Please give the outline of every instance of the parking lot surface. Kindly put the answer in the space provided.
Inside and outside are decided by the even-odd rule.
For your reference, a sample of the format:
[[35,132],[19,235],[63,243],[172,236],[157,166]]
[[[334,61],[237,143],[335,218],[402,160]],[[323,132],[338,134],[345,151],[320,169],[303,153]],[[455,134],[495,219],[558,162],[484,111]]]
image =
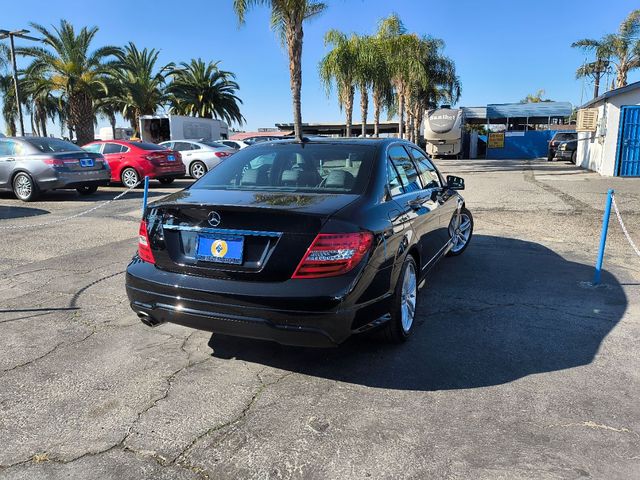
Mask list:
[[[142,325],[129,308],[124,288],[124,270],[136,247],[142,191],[68,221],[60,221],[121,193],[122,188],[101,189],[96,197],[80,197],[74,192],[51,192],[30,205],[2,193],[0,199],[0,479],[68,478],[135,479],[327,478],[626,479],[640,477],[640,264],[612,215],[602,287],[590,287],[607,189],[612,187],[630,232],[640,242],[640,179],[604,178],[568,164],[542,161],[438,160],[442,171],[464,177],[468,188],[463,194],[475,218],[475,236],[464,255],[441,262],[420,292],[415,335],[403,346],[391,346],[374,337],[355,338],[336,349],[312,350],[220,336],[172,325],[151,329]],[[151,200],[188,185],[185,179],[165,188],[152,181]],[[5,227],[46,223],[51,225],[19,229]]]

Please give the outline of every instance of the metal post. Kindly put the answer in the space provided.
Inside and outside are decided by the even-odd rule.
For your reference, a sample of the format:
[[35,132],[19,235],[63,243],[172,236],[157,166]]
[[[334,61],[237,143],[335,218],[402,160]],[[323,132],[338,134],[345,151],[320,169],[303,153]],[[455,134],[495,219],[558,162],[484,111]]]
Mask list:
[[145,176],[144,181],[143,203],[142,212],[143,218],[146,212],[148,198],[149,178],[148,176]]
[[597,285],[600,283],[602,267],[607,235],[612,202],[612,198],[614,193],[614,189],[608,189],[606,204],[603,219],[599,250],[595,270],[593,285]]
[[10,42],[10,48],[12,60],[13,74],[13,78],[15,90],[15,99],[18,113],[20,130],[20,134],[23,138],[25,136],[24,127],[24,123],[22,111],[21,107],[19,86],[17,72],[16,58],[13,32],[9,34]]

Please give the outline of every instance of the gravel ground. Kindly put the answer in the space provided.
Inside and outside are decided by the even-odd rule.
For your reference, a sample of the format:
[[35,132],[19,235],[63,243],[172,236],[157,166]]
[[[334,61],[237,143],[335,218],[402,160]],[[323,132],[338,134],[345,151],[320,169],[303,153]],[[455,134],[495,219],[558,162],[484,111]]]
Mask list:
[[[309,350],[220,336],[172,325],[149,329],[141,324],[126,304],[123,270],[135,249],[141,197],[140,190],[87,215],[45,227],[9,229],[3,227],[57,221],[115,196],[122,188],[101,189],[97,197],[81,198],[73,192],[53,192],[32,204],[20,203],[7,194],[0,194],[0,421],[0,479],[73,479],[378,478],[573,479],[583,477],[625,479],[640,477],[640,354],[640,263],[612,217],[602,287],[590,287],[606,191],[612,187],[631,235],[640,243],[640,179],[604,178],[567,164],[542,161],[438,161],[443,172],[464,176],[468,187],[464,195],[477,223],[473,242],[463,256],[442,261],[419,296],[417,331],[403,346],[389,346],[372,337],[354,338],[335,350]],[[182,180],[169,188],[153,186],[154,199],[189,184]]]

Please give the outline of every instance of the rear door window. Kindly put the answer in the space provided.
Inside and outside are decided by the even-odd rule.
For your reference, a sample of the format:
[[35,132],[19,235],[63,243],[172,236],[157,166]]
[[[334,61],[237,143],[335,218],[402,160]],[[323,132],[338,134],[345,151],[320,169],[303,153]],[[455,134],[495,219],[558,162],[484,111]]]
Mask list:
[[396,169],[400,177],[405,188],[405,192],[412,192],[420,189],[421,187],[417,170],[405,148],[401,145],[393,145],[389,150],[389,158]]
[[99,144],[90,144],[92,145],[87,145],[83,147],[82,148],[86,151],[94,153],[100,153],[101,147],[103,145]]
[[124,147],[118,144],[110,143],[105,143],[103,153],[106,154],[113,154],[120,153],[123,151]]
[[190,143],[184,142],[175,142],[174,149],[174,150],[179,151],[187,151],[192,149],[192,147]]
[[10,140],[6,140],[4,141],[0,141],[0,156],[7,156],[16,155],[16,146],[17,142]]
[[424,189],[438,188],[441,187],[440,179],[437,171],[435,167],[425,155],[418,149],[410,147],[410,152],[418,169],[418,172]]
[[402,182],[398,173],[394,166],[389,162],[387,162],[387,169],[388,185],[389,191],[392,197],[398,196],[404,194],[404,188]]

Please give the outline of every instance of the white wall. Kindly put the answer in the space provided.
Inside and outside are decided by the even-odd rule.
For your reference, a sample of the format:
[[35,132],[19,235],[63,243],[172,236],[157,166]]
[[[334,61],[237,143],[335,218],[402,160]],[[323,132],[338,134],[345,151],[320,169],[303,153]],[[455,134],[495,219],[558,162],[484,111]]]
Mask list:
[[604,176],[614,176],[619,131],[620,113],[620,107],[630,105],[640,105],[640,88],[608,98],[590,107],[598,109],[598,127],[596,132],[579,132],[578,137],[577,164],[581,167],[596,171]]

